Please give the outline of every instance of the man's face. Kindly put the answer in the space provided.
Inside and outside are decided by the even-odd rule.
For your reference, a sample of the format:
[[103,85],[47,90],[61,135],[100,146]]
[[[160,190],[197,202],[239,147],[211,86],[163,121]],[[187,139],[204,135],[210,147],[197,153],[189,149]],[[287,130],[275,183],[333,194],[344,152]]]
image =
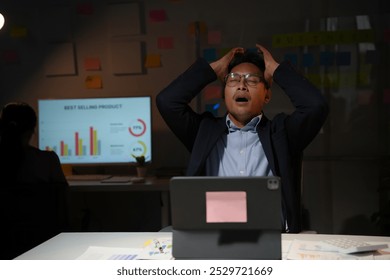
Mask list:
[[[269,89],[267,89],[262,81],[256,83],[258,80],[255,75],[262,77],[262,74],[257,66],[251,63],[241,63],[233,68],[230,72],[242,75],[242,76],[235,79],[236,81],[232,83],[227,82],[225,86],[225,103],[230,118],[236,126],[241,127],[245,126],[251,119],[261,114],[264,105],[270,101],[271,93]],[[244,77],[245,74],[254,74],[253,76],[249,75],[246,80]]]

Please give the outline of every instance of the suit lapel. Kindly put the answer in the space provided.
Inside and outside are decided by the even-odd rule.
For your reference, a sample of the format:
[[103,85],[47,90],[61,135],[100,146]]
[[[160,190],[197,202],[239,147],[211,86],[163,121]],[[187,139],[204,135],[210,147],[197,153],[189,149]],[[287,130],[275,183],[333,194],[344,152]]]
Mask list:
[[226,132],[227,128],[226,126],[225,117],[221,117],[223,118],[205,120],[201,125],[199,132],[194,144],[194,149],[191,154],[190,164],[188,165],[187,175],[203,175],[204,167],[207,157],[212,149],[215,145],[221,135]]
[[271,132],[270,121],[263,115],[261,119],[260,123],[257,127],[257,131],[266,156],[269,163],[272,171],[275,176],[277,173],[275,167],[275,161],[272,147],[271,142]]

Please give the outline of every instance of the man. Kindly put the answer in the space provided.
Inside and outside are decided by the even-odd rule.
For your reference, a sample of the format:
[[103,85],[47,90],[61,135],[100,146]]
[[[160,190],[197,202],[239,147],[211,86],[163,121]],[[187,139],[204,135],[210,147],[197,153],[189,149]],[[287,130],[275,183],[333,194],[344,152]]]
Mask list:
[[[328,108],[325,100],[317,88],[294,70],[287,62],[277,63],[267,49],[257,44],[258,53],[245,51],[241,48],[234,48],[222,58],[210,64],[200,58],[188,69],[157,95],[157,102],[159,111],[170,128],[192,154],[187,170],[187,175],[196,176],[268,176],[272,175],[281,177],[282,187],[282,207],[285,231],[298,233],[301,229],[300,200],[300,170],[303,151],[318,133],[326,119]],[[189,105],[192,99],[208,84],[218,78],[224,81],[224,97],[227,110],[226,116],[219,118],[207,112],[200,114],[193,111]],[[269,121],[263,113],[263,107],[270,102],[272,79],[282,88],[295,107],[295,111],[289,115],[281,113]]]

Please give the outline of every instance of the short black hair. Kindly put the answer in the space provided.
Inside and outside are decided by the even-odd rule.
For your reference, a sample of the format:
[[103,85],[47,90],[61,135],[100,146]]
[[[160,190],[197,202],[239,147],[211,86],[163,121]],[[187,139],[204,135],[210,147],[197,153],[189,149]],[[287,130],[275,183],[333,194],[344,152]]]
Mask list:
[[263,76],[263,83],[268,90],[269,86],[269,82],[265,80],[264,75],[265,67],[265,63],[262,54],[258,52],[251,50],[246,50],[242,53],[235,53],[235,54],[233,58],[230,62],[228,66],[228,73],[230,73],[233,68],[238,65],[242,63],[249,63],[253,64],[258,67],[260,71]]
[[228,66],[228,72],[229,72],[236,66],[242,63],[251,63],[258,67],[261,72],[264,73],[265,69],[265,65],[264,60],[261,54],[252,50],[247,50],[242,53],[236,53],[233,58],[230,62]]
[[22,133],[26,131],[32,131],[35,129],[37,122],[37,116],[34,110],[31,106],[26,103],[22,102],[17,102],[13,103],[9,103],[5,105],[1,112],[0,119],[0,129],[7,129],[7,127],[14,127],[18,133]]

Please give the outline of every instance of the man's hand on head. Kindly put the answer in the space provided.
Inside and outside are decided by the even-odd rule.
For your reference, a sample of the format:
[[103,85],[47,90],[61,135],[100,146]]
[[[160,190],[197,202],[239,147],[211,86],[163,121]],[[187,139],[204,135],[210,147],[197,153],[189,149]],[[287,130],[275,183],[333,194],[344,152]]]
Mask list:
[[243,53],[245,49],[241,47],[237,47],[232,49],[220,59],[214,62],[210,63],[210,65],[215,72],[219,79],[223,81],[225,77],[228,73],[227,72],[228,66],[230,62],[233,58],[236,53]]
[[264,77],[269,84],[270,87],[272,83],[272,79],[274,72],[279,65],[274,59],[271,54],[266,48],[259,44],[256,44],[256,48],[259,49],[257,50],[263,54],[263,56],[265,64],[265,68]]

